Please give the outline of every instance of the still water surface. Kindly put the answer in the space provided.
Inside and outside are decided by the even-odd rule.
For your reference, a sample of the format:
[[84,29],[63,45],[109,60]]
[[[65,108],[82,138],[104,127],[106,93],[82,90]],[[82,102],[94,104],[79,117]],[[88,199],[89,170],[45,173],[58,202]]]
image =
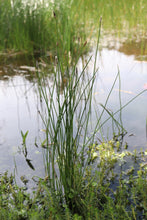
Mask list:
[[[34,144],[36,139],[38,145],[43,139],[43,132],[40,130],[43,128],[43,124],[37,110],[40,108],[40,103],[39,98],[36,92],[37,83],[31,81],[28,74],[16,71],[16,73],[12,76],[7,70],[7,73],[3,74],[1,66],[0,73],[0,172],[8,171],[13,172],[15,168],[15,162],[17,167],[17,172],[19,176],[26,175],[28,178],[34,175],[44,176],[42,149],[38,148]],[[121,101],[123,106],[125,104],[143,90],[147,82],[147,62],[143,61],[137,61],[134,55],[127,55],[114,49],[109,50],[105,48],[100,51],[97,58],[97,66],[99,67],[96,79],[93,96],[95,101],[93,103],[95,109],[99,110],[99,102],[104,104],[119,69],[121,81]],[[147,92],[145,92],[125,108],[122,113],[123,125],[128,132],[124,141],[128,143],[129,149],[133,151],[135,149],[140,150],[141,148],[145,150],[147,146],[146,131],[147,107]],[[27,130],[29,131],[27,139],[28,157],[32,162],[35,168],[35,171],[31,170],[26,163],[24,156],[19,153],[19,147],[21,147],[22,142],[21,133],[21,129],[24,134]],[[109,110],[114,112],[119,109],[119,82],[118,79],[110,97],[107,107]],[[111,138],[111,128],[108,129],[110,123],[108,123],[105,128],[104,136],[109,132]],[[88,67],[89,72],[93,69],[94,59],[94,55]],[[80,59],[78,66],[78,71],[82,70],[82,62]],[[95,114],[93,109],[92,122],[93,124],[95,121]],[[91,54],[95,53],[94,49]]]

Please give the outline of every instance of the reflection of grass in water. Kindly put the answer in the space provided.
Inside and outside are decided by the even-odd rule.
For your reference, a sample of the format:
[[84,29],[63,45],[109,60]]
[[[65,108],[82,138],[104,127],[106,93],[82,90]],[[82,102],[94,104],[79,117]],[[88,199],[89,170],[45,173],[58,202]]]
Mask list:
[[142,60],[140,61],[144,60],[147,61],[147,39],[141,39],[137,42],[134,40],[128,40],[122,43],[122,44],[119,49],[119,51],[125,53],[127,55],[135,55],[135,58],[138,60]]

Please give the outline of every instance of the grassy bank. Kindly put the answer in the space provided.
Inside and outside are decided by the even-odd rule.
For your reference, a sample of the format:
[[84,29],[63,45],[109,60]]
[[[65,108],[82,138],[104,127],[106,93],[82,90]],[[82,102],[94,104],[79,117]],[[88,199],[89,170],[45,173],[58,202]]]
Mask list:
[[0,51],[23,51],[31,53],[36,52],[43,54],[47,51],[50,51],[51,56],[57,54],[57,50],[66,57],[70,53],[75,56],[79,48],[82,47],[85,42],[90,40],[96,33],[98,20],[101,16],[103,20],[103,32],[113,36],[125,37],[127,39],[144,40],[146,36],[146,21],[147,17],[146,13],[147,9],[147,4],[145,0],[138,2],[137,0],[125,1],[122,0],[118,1],[99,0],[99,1],[92,0],[78,1],[65,0],[61,2],[57,0],[53,1],[43,1],[41,2],[37,0],[31,2],[29,1],[24,4],[22,0],[10,1],[11,0],[0,1]]
[[[45,0],[41,3],[40,1],[32,1],[32,4],[30,1],[23,3],[24,1],[20,0],[14,1],[7,0],[5,1],[0,1],[0,50],[4,52],[12,53],[18,51],[31,54],[30,53],[49,56],[54,57],[58,53],[64,57],[68,56],[70,52],[70,56],[76,55],[77,51],[76,48],[82,47],[85,41],[85,38],[82,26],[75,17],[75,11],[77,8],[72,9],[71,4],[68,0],[63,2],[57,1],[51,2],[50,0],[47,4]],[[49,53],[46,54],[47,50]]]
[[133,34],[140,36],[146,36],[146,20],[147,16],[146,14],[147,8],[147,4],[145,0],[139,1],[135,0],[125,1],[121,0],[119,1],[115,0],[111,1],[107,0],[102,1],[102,0],[97,1],[95,0],[89,1],[91,0],[86,0],[81,3],[83,6],[86,14],[85,15],[85,21],[87,15],[91,16],[95,22],[99,16],[102,16],[103,20],[103,26],[104,30],[107,30],[111,32],[121,33],[124,32],[124,35],[128,33],[128,36],[133,36]]

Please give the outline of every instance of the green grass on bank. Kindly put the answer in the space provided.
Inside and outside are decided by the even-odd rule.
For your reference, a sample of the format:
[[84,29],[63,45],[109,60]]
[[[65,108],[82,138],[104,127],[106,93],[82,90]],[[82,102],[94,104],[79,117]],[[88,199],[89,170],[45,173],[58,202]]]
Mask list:
[[93,21],[100,16],[102,16],[103,20],[103,26],[104,30],[106,30],[119,33],[124,32],[124,36],[125,35],[125,31],[128,36],[133,36],[131,35],[135,34],[139,36],[146,36],[147,26],[146,28],[147,10],[147,2],[144,0],[139,1],[137,0],[128,0],[130,1],[124,0],[118,0],[120,1],[115,0],[111,1],[107,0],[95,0],[89,1],[91,0],[84,0],[86,1],[82,1],[84,6],[85,14],[86,17],[89,14],[90,17],[94,18]]
[[94,36],[97,31],[98,22],[101,16],[102,17],[103,23],[103,31],[108,34],[120,36],[129,39],[143,40],[146,36],[147,30],[146,24],[147,16],[147,4],[146,0],[142,0],[138,2],[138,0],[123,1],[123,0],[116,1],[116,0],[111,1],[107,0],[91,0],[93,1],[85,0],[67,0],[61,1],[57,0],[53,1],[42,1],[36,0],[32,1],[28,1],[24,4],[22,0],[13,0],[15,1],[7,0],[0,0],[0,51],[26,51],[30,53],[37,52],[43,55],[45,51],[50,51],[52,55],[57,54],[57,47],[60,51],[60,55],[68,56],[69,52],[75,56],[79,48],[83,46],[84,43]]
[[70,51],[71,57],[75,53],[76,55],[77,51],[76,48],[83,46],[85,37],[82,28],[82,24],[79,24],[78,19],[75,19],[75,13],[76,7],[73,11],[71,8],[71,4],[69,0],[61,2],[56,0],[53,4],[52,1],[43,1],[42,3],[36,0],[31,2],[29,1],[24,4],[22,0],[18,0],[14,1],[7,0],[3,1],[1,0],[0,3],[0,50],[3,51],[9,52],[19,51],[31,53],[37,53],[43,55],[48,51],[50,52],[50,56],[54,56],[57,55],[57,50],[61,57],[68,56]]

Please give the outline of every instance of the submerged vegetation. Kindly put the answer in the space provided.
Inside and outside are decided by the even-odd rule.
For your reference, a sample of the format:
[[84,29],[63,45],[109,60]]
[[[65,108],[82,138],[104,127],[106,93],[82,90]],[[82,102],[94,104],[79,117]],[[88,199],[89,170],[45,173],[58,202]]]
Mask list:
[[[36,74],[37,82],[41,105],[39,113],[44,125],[45,139],[41,141],[41,146],[43,150],[44,165],[46,176],[42,179],[38,177],[36,186],[29,195],[27,188],[27,180],[24,181],[24,187],[18,186],[14,176],[9,176],[7,172],[0,176],[0,219],[73,219],[77,220],[84,219],[147,219],[147,151],[139,153],[127,151],[127,143],[123,144],[123,138],[126,132],[122,123],[121,112],[134,98],[123,106],[121,102],[121,96],[119,92],[119,107],[118,111],[113,113],[106,107],[117,79],[120,85],[120,78],[119,71],[106,100],[105,104],[101,105],[102,110],[99,115],[95,112],[95,124],[91,119],[91,108],[94,102],[93,97],[93,92],[94,84],[97,72],[96,62],[99,45],[100,34],[102,21],[100,15],[103,19],[103,30],[108,31],[118,31],[121,36],[122,26],[126,31],[124,34],[128,33],[126,28],[139,30],[145,38],[145,20],[141,17],[146,16],[145,12],[147,5],[144,0],[137,5],[138,1],[94,1],[96,0],[74,1],[66,0],[61,2],[56,0],[54,2],[50,1],[29,1],[25,4],[22,0],[4,1],[0,0],[0,50],[7,53],[18,52],[32,53],[33,54],[37,53],[42,56],[49,56],[51,60],[54,56],[56,62],[52,62],[53,76],[52,83],[48,77],[48,72],[43,69],[37,69]],[[77,67],[78,61],[83,53],[88,49],[86,46],[89,39],[95,35],[95,31],[98,19],[100,19],[95,58],[95,61],[90,73],[87,73],[87,69],[91,56],[80,73]],[[112,119],[113,129],[113,136],[111,140],[104,139],[102,128],[109,119]],[[33,163],[28,157],[26,140],[29,131],[25,133],[21,132],[22,140],[22,151],[29,166],[34,169]],[[103,121],[103,114],[108,113],[108,119]],[[114,117],[120,112],[120,120]],[[93,127],[92,134],[89,130],[89,126]],[[91,24],[85,19],[91,19]],[[133,34],[136,32],[132,32],[128,34]],[[130,15],[130,7],[132,15]]]

